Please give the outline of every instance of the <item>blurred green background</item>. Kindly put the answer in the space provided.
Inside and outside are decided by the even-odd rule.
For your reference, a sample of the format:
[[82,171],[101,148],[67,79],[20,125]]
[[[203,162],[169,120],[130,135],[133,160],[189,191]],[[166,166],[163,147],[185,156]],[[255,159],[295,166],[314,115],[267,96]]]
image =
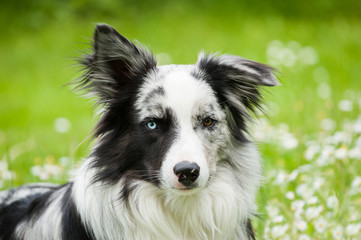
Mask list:
[[[92,102],[73,92],[66,84],[79,76],[79,68],[74,60],[87,50],[96,23],[108,23],[129,39],[138,41],[151,48],[161,64],[187,64],[195,62],[199,51],[228,53],[272,65],[280,70],[279,78],[282,85],[268,90],[266,97],[269,107],[268,117],[272,126],[284,122],[299,141],[320,130],[320,122],[325,119],[332,119],[337,123],[349,118],[356,118],[360,112],[361,100],[361,19],[361,0],[341,1],[337,0],[293,1],[274,0],[242,1],[231,0],[173,1],[122,0],[118,1],[80,0],[42,0],[24,1],[2,0],[0,6],[0,157],[2,168],[10,170],[10,177],[3,174],[0,189],[39,180],[36,169],[31,167],[45,163],[54,164],[61,160],[72,169],[76,162],[87,155],[90,141],[86,140],[96,120],[93,115]],[[260,144],[266,166],[265,171],[277,168],[292,170],[303,160],[304,147],[288,154],[274,147]],[[354,102],[353,107],[343,106],[339,102],[344,99]],[[67,181],[67,174],[51,180],[61,182]]]

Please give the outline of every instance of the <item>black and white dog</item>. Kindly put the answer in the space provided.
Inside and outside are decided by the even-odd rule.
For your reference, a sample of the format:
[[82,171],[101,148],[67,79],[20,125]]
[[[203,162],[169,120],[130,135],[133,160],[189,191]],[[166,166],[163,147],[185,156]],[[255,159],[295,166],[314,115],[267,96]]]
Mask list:
[[110,26],[102,24],[96,26],[92,53],[84,57],[80,62],[86,67],[79,86],[98,99],[102,112],[94,133],[96,140],[90,155],[83,163],[72,181],[61,186],[46,184],[29,185],[0,192],[0,239],[75,239],[101,239],[105,240],[132,239],[147,240],[174,239],[254,239],[250,218],[256,213],[255,198],[261,179],[261,158],[254,143],[248,138],[247,127],[255,111],[260,107],[260,86],[273,86],[278,84],[273,74],[273,69],[265,65],[235,56],[225,55],[208,55],[201,53],[196,65],[176,65],[158,66],[154,57],[147,49],[126,39]]

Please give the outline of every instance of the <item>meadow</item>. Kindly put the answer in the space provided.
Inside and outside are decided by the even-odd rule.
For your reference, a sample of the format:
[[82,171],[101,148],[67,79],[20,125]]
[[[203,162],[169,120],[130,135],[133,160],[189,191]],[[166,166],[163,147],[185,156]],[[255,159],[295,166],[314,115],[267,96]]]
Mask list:
[[19,1],[2,1],[0,11],[1,38],[0,42],[0,190],[31,182],[48,181],[64,184],[71,177],[72,171],[89,152],[91,144],[91,131],[97,119],[94,115],[93,101],[82,97],[67,84],[81,74],[75,59],[88,50],[95,23],[105,22],[114,26],[120,33],[133,40],[137,40],[152,49],[160,64],[186,64],[195,62],[199,51],[230,53],[268,64],[278,69],[277,75],[282,85],[264,91],[266,114],[261,113],[251,128],[255,140],[258,144],[264,160],[264,181],[258,197],[259,215],[253,219],[258,239],[361,239],[361,37],[361,22],[358,16],[361,6],[359,2],[317,1],[294,4],[276,0],[271,4],[266,1],[251,4],[246,1],[164,1],[106,1],[99,3],[95,1]]

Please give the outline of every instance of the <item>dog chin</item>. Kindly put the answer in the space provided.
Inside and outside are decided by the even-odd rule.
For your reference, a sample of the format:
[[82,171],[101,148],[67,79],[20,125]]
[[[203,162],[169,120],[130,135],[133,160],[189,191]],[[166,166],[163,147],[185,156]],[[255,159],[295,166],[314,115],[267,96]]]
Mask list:
[[201,191],[202,189],[202,187],[182,187],[176,188],[178,187],[175,187],[171,188],[171,191],[177,195],[186,196],[195,194]]

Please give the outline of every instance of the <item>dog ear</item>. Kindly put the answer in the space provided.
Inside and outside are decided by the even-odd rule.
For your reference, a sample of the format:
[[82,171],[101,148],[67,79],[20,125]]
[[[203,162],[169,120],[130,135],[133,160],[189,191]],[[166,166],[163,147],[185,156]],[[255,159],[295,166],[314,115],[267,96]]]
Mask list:
[[96,95],[99,99],[98,103],[107,103],[118,96],[127,87],[126,85],[135,81],[139,81],[145,74],[156,67],[156,60],[150,51],[140,45],[141,44],[136,45],[118,33],[115,29],[108,25],[104,24],[98,24],[95,29],[93,47],[92,52],[81,59],[80,62],[85,68],[85,73],[83,74],[80,86],[88,91],[92,95]]
[[261,109],[261,104],[262,96],[260,90],[260,86],[275,86],[280,84],[275,77],[274,74],[275,69],[264,64],[244,59],[238,56],[224,55],[208,55],[201,53],[196,64],[198,69],[200,70],[201,78],[203,78],[211,85],[224,108],[227,110],[228,120],[231,130],[237,138],[242,138],[243,134],[239,131],[242,130],[247,131],[246,127],[246,122],[251,120],[251,113],[256,114],[256,109]]

